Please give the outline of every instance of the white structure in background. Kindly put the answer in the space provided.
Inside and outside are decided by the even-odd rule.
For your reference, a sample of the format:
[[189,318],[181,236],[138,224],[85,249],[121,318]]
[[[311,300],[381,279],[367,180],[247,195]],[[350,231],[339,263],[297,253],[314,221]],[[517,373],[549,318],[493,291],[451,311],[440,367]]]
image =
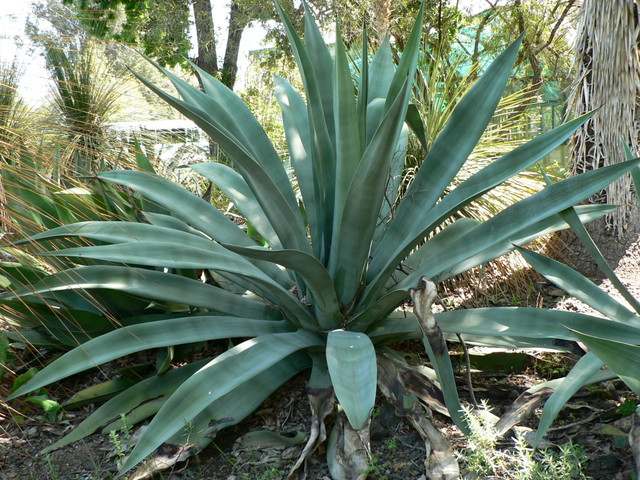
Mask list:
[[139,142],[144,152],[156,167],[160,167],[164,174],[181,183],[192,179],[194,172],[190,169],[185,167],[193,163],[208,161],[210,157],[210,145],[207,137],[201,129],[197,127],[195,123],[189,120],[154,120],[152,121],[133,121],[117,122],[110,124],[110,128],[119,141],[133,145],[135,139]]

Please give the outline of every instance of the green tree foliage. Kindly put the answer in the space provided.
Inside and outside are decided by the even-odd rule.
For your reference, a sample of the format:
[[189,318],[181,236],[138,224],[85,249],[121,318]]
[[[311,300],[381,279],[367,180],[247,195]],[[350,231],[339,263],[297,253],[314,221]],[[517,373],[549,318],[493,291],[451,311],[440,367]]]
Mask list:
[[[128,0],[63,0],[64,4],[73,6],[81,23],[91,35],[112,39],[141,47],[144,53],[157,61],[164,66],[174,66],[178,64],[185,64],[192,47],[190,36],[190,8],[192,4],[196,35],[195,41],[197,52],[194,62],[206,72],[220,78],[225,85],[233,87],[237,76],[239,47],[243,32],[252,21],[264,22],[278,17],[272,2],[264,1],[232,0],[229,5],[229,15],[225,27],[227,38],[224,55],[219,56],[218,46],[215,31],[223,26],[213,19],[211,0],[151,0],[143,2]],[[290,1],[287,10],[296,13]],[[301,20],[301,12],[293,16]]]
[[102,38],[109,38],[122,42],[140,46],[146,54],[157,59],[162,65],[174,65],[183,61],[188,55],[191,46],[188,38],[189,18],[189,2],[180,0],[145,1],[125,0],[63,0],[63,4],[73,6],[80,21],[90,34]]
[[474,16],[470,27],[464,29],[464,35],[459,43],[471,57],[473,64],[481,64],[487,57],[492,58],[499,52],[505,39],[523,34],[523,47],[518,59],[519,75],[523,84],[539,87],[547,80],[559,81],[562,86],[567,86],[571,56],[571,36],[569,32],[575,25],[578,8],[574,0],[546,0],[542,1],[524,0],[509,0],[498,5],[497,1],[487,0],[487,9]]

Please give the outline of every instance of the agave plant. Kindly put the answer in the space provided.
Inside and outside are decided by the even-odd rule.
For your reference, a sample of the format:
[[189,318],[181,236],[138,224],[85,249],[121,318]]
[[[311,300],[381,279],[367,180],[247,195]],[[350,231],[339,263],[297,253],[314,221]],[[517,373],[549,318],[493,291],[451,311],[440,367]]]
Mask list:
[[[122,413],[132,422],[154,417],[120,468],[126,473],[164,443],[179,445],[176,458],[204,447],[220,429],[241,421],[277,388],[302,371],[308,376],[308,392],[313,415],[309,438],[295,470],[326,437],[324,422],[338,400],[340,408],[328,446],[329,464],[334,478],[362,478],[366,476],[369,424],[378,386],[432,443],[432,458],[442,446],[414,396],[402,387],[402,374],[411,368],[386,345],[393,339],[422,338],[444,396],[445,408],[459,427],[466,430],[445,340],[458,332],[469,342],[493,345],[554,347],[553,337],[575,338],[562,324],[562,312],[448,312],[435,316],[430,309],[436,295],[435,283],[507,253],[541,235],[568,226],[558,215],[638,164],[636,159],[559,182],[509,207],[484,222],[462,218],[438,232],[440,226],[468,204],[551,152],[586,120],[582,117],[543,135],[497,159],[447,193],[447,188],[469,156],[492,116],[508,80],[520,43],[510,45],[459,103],[406,193],[399,186],[409,131],[405,124],[419,50],[422,10],[398,64],[394,65],[388,39],[371,57],[363,40],[362,70],[355,84],[338,28],[333,56],[308,11],[303,42],[278,4],[302,77],[306,99],[282,78],[275,81],[295,177],[293,183],[267,135],[241,100],[221,83],[193,65],[202,82],[204,92],[164,70],[181,97],[175,97],[140,77],[142,82],[204,130],[227,154],[234,167],[205,162],[191,167],[227,193],[251,229],[233,222],[208,202],[150,172],[116,171],[99,174],[100,180],[127,187],[163,211],[144,211],[145,222],[75,222],[32,237],[31,241],[54,244],[44,258],[74,260],[79,265],[46,277],[2,299],[30,305],[66,292],[124,291],[153,308],[150,315],[118,313],[120,328],[87,341],[52,362],[9,398],[14,398],[84,370],[141,350],[156,349],[164,353],[156,374],[119,392],[64,438],[47,448],[47,452],[112,424]],[[175,368],[170,363],[179,345],[231,338],[239,341],[219,355]],[[581,222],[602,216],[609,206],[575,206]],[[64,296],[56,303],[59,310],[84,307]],[[415,302],[415,313],[395,312],[411,296]],[[452,479],[458,466],[436,466],[437,458],[429,461]],[[70,239],[93,241],[95,246],[67,247]]]

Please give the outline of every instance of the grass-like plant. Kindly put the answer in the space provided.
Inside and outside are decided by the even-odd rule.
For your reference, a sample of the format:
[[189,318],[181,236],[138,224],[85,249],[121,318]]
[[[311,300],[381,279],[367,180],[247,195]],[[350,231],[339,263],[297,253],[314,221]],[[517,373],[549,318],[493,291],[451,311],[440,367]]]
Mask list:
[[[334,52],[329,51],[311,15],[307,14],[304,44],[283,12],[282,18],[301,72],[306,99],[281,78],[275,82],[295,178],[293,182],[265,132],[242,101],[221,83],[196,67],[204,92],[162,69],[181,97],[175,97],[141,78],[158,95],[200,126],[227,154],[234,168],[216,163],[194,164],[193,169],[212,181],[230,197],[250,228],[243,228],[201,198],[150,172],[116,171],[99,174],[100,180],[130,188],[157,210],[144,212],[144,221],[70,223],[30,238],[50,246],[44,257],[79,264],[13,291],[3,302],[38,307],[55,301],[58,314],[86,309],[97,319],[106,314],[102,306],[78,300],[88,293],[108,301],[110,292],[125,292],[138,302],[129,310],[121,303],[107,313],[122,327],[94,338],[56,359],[10,397],[16,397],[95,366],[142,350],[160,349],[157,373],[123,390],[99,408],[71,433],[45,450],[51,450],[81,438],[125,415],[131,423],[154,417],[121,467],[121,473],[130,470],[166,442],[181,445],[180,455],[203,448],[220,429],[241,421],[278,387],[300,372],[306,372],[313,416],[310,438],[296,467],[326,438],[324,420],[334,409],[334,395],[342,409],[329,441],[328,459],[334,478],[362,478],[368,467],[368,428],[378,386],[409,410],[416,398],[402,394],[391,366],[410,369],[385,346],[390,340],[422,338],[441,386],[448,411],[460,428],[467,431],[444,339],[460,334],[471,344],[555,347],[554,338],[576,339],[564,325],[565,313],[528,309],[492,309],[431,314],[436,283],[502,255],[544,234],[568,226],[557,213],[575,205],[638,164],[633,160],[562,181],[507,208],[485,222],[461,218],[440,231],[441,225],[470,203],[550,153],[587,119],[579,118],[538,137],[495,160],[450,191],[446,191],[490,121],[507,82],[521,42],[510,45],[460,101],[406,191],[400,185],[408,134],[405,124],[419,51],[422,11],[396,66],[387,40],[371,57],[363,40],[361,73],[355,84],[338,28]],[[173,368],[171,363],[180,346],[230,337],[238,342],[216,356]],[[575,208],[582,222],[600,216],[611,207],[585,206]],[[415,315],[394,312],[411,297],[415,303]],[[72,239],[95,242],[93,246],[68,247]],[[140,314],[140,301],[148,306],[150,314]],[[423,427],[425,419],[418,415],[414,420]]]

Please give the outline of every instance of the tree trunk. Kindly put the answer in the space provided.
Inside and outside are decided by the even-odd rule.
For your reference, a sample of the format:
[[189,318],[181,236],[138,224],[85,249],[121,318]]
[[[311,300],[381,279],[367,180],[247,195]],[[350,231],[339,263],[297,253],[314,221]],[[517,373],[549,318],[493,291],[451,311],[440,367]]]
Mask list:
[[218,67],[214,25],[212,11],[211,0],[193,0],[194,15],[195,21],[197,41],[197,56],[195,63],[201,68],[212,75],[216,76],[218,72]]
[[[628,143],[633,153],[638,151],[638,140],[635,125],[640,78],[640,63],[638,59],[638,6],[634,0],[585,0],[582,8],[575,53],[575,82],[569,100],[568,115],[573,118],[593,110],[598,110],[591,119],[572,136],[570,143],[570,170],[571,176],[626,160],[622,142]],[[606,228],[618,237],[622,236],[632,218],[634,201],[630,176],[627,175],[606,188],[594,201],[614,204],[621,206],[607,218]]]
[[221,81],[230,88],[232,89],[236,81],[238,68],[238,57],[241,38],[244,30],[248,24],[248,20],[237,0],[233,0],[231,4],[229,19],[229,26],[227,39],[227,43],[221,77]]
[[391,0],[374,0],[372,4],[372,12],[373,16],[372,23],[377,34],[377,41],[378,45],[382,44],[389,31],[391,22]]

